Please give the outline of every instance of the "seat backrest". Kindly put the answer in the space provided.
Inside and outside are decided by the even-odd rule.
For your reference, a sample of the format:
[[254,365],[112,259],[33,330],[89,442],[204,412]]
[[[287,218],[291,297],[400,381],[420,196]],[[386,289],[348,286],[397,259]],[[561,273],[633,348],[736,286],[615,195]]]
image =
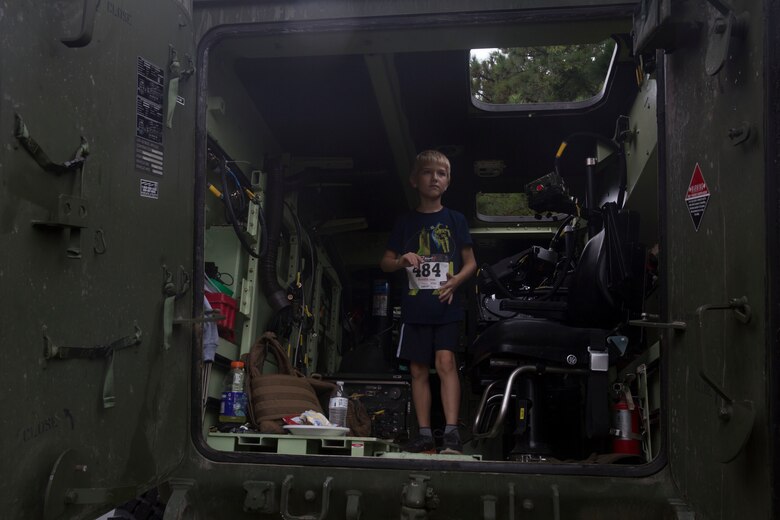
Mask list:
[[634,213],[626,211],[618,211],[613,202],[603,206],[604,228],[588,241],[581,255],[569,287],[569,294],[567,303],[569,323],[576,326],[611,328],[626,318],[626,311],[637,311],[642,301],[645,249],[636,240],[638,233],[638,216]]
[[617,303],[609,291],[606,231],[603,229],[586,243],[575,270],[568,294],[568,322],[572,325],[593,328],[610,328],[619,322],[620,317]]

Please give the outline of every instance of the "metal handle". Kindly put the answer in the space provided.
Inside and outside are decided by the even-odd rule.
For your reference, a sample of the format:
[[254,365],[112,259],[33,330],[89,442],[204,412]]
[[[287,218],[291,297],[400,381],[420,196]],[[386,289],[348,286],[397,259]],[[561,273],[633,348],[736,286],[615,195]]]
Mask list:
[[95,18],[99,0],[84,0],[84,9],[82,15],[82,22],[79,34],[73,38],[62,38],[61,42],[68,47],[73,48],[85,47],[92,41]]
[[652,328],[669,328],[677,330],[686,330],[687,326],[687,322],[676,320],[669,322],[658,322],[659,316],[655,314],[641,313],[641,320],[629,320],[629,325],[634,326]]
[[741,323],[748,324],[752,318],[752,309],[746,296],[736,298],[732,298],[725,304],[704,304],[697,308],[696,313],[699,318],[700,326],[702,318],[704,312],[714,310],[732,310],[737,318]]

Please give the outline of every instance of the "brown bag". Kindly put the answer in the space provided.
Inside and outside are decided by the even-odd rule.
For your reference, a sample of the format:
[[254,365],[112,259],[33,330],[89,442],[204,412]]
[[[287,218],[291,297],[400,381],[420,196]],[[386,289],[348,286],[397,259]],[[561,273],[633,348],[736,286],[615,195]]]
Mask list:
[[[267,332],[257,340],[250,350],[247,360],[248,364],[248,389],[250,404],[250,417],[254,426],[262,432],[271,433],[281,432],[281,419],[286,416],[298,415],[307,410],[323,411],[318,397],[309,381],[293,368],[286,354],[273,333]],[[274,374],[263,374],[263,367],[270,351],[277,363],[278,372]],[[318,385],[325,390],[324,381],[318,381]],[[327,388],[328,393],[336,386],[331,384]]]
[[370,437],[372,430],[372,421],[363,403],[359,399],[349,398],[346,424],[350,429],[350,433],[352,436],[363,437]]

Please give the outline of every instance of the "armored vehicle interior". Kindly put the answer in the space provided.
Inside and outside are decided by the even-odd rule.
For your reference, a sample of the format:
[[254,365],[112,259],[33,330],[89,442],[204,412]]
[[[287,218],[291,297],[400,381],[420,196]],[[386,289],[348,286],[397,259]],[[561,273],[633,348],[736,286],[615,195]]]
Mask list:
[[[651,58],[632,55],[631,11],[611,13],[582,20],[576,10],[389,18],[361,24],[337,20],[290,24],[224,26],[202,39],[199,66],[207,79],[201,99],[196,243],[195,285],[219,319],[216,354],[211,349],[205,324],[194,356],[193,401],[201,412],[195,435],[210,458],[304,456],[397,459],[420,462],[399,448],[417,430],[411,401],[409,366],[394,357],[400,326],[398,316],[403,280],[378,268],[395,218],[417,204],[408,176],[416,153],[430,148],[443,152],[452,163],[451,185],[442,202],[468,218],[479,272],[462,291],[467,310],[457,354],[462,390],[460,421],[464,455],[427,455],[429,463],[456,460],[468,464],[550,464],[557,472],[576,464],[617,472],[654,463],[661,450],[661,358],[656,329],[642,327],[658,309],[657,250],[658,236],[655,78]],[[220,421],[220,392],[231,361],[238,360],[267,332],[272,330],[294,368],[304,375],[345,382],[347,393],[360,400],[371,422],[370,434],[315,438]],[[562,99],[492,101],[477,81],[476,64],[521,55],[540,76],[554,74],[564,86],[582,81],[561,62],[553,66],[539,57],[563,50],[598,46],[606,55],[602,78],[593,94]],[[433,373],[433,429],[439,437],[444,424]]]

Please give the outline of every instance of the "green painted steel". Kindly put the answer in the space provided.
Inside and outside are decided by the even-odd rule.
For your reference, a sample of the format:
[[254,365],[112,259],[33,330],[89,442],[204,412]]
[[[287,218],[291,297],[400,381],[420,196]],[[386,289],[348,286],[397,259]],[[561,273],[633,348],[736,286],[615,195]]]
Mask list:
[[[695,9],[693,5],[680,6],[674,18],[703,26],[697,38],[666,57],[666,160],[664,166],[664,227],[667,231],[664,254],[665,276],[669,278],[668,319],[683,319],[690,325],[684,334],[668,333],[665,351],[669,369],[669,458],[675,482],[704,518],[770,517],[771,499],[767,486],[772,481],[769,460],[778,440],[769,434],[767,342],[767,278],[768,266],[765,194],[767,176],[777,174],[765,162],[767,108],[763,104],[768,86],[764,80],[765,25],[762,19],[762,2],[732,2],[743,25],[741,37],[732,37],[725,62],[717,74],[709,76],[706,61],[716,34],[711,29],[723,19],[715,9]],[[689,209],[697,164],[709,194],[705,211],[697,224]],[[748,323],[739,313],[741,308],[723,309],[731,300],[745,297],[752,312]],[[730,411],[727,403],[711,385],[735,402]],[[751,408],[756,415],[738,413],[743,405]],[[738,128],[750,133],[745,140],[738,139]],[[714,384],[708,385],[701,373]]]
[[[114,503],[151,487],[161,475],[169,474],[185,457],[187,408],[185,402],[192,337],[189,326],[172,326],[167,350],[163,346],[166,269],[179,291],[192,272],[194,82],[181,80],[178,93],[184,105],[175,105],[171,129],[164,126],[170,104],[139,106],[139,73],[148,88],[142,100],[165,96],[170,81],[170,47],[176,50],[184,70],[195,53],[188,15],[173,2],[153,0],[135,2],[89,1],[64,3],[7,2],[0,9],[0,122],[4,142],[0,156],[0,282],[3,296],[0,308],[3,351],[2,480],[0,501],[5,518],[90,518],[107,509],[106,496]],[[146,130],[162,132],[162,150],[136,147],[136,130],[143,113]],[[190,316],[192,287],[173,308],[174,316]],[[80,141],[89,148],[83,163],[78,160]],[[161,170],[161,175],[135,166],[143,151],[143,168]]]
[[[251,2],[228,0],[150,0],[41,3],[23,0],[0,6],[0,124],[5,140],[0,152],[0,342],[4,351],[0,502],[5,518],[91,518],[155,486],[168,504],[165,518],[407,519],[606,519],[771,518],[776,506],[776,385],[773,318],[775,269],[768,255],[778,249],[771,224],[776,150],[777,98],[770,84],[778,56],[767,30],[779,21],[773,2],[734,0],[730,6],[718,1],[510,1]],[[636,465],[490,460],[473,449],[460,456],[405,454],[385,441],[208,432],[203,396],[218,393],[219,365],[214,363],[212,381],[201,380],[199,302],[193,303],[205,255],[238,273],[251,271],[241,306],[248,313],[240,346],[222,339],[219,354],[237,358],[272,315],[255,284],[257,264],[245,257],[222,221],[220,201],[206,193],[206,133],[237,160],[260,165],[265,152],[284,152],[238,80],[232,57],[251,59],[366,54],[372,80],[387,79],[373,89],[397,163],[412,149],[411,132],[393,80],[391,52],[463,50],[463,38],[516,46],[555,43],[564,33],[570,41],[585,41],[604,32],[629,33],[634,8],[660,12],[661,33],[641,33],[647,76],[625,104],[631,124],[627,205],[655,222],[643,228],[643,239],[659,241],[662,288],[652,302],[648,344],[661,341],[634,363],[660,363],[662,372],[648,383],[653,402],[660,403],[651,462]],[[332,240],[339,250],[355,249],[354,265],[365,269],[385,243],[381,233],[365,234],[362,243],[342,237]],[[330,284],[316,287],[317,301],[339,302],[343,288],[330,257],[315,271]],[[306,356],[336,371],[341,337],[327,343],[309,336]],[[480,233],[495,241],[540,233],[506,228]],[[278,263],[290,265],[287,281],[296,279],[292,237]],[[317,330],[336,329],[339,314],[316,320]]]

